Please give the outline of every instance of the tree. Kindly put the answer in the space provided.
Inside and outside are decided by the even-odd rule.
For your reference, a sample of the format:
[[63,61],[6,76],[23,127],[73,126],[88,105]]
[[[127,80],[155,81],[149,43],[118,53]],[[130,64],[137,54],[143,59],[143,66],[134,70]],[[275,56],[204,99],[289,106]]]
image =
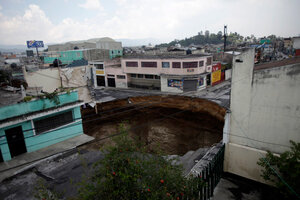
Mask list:
[[222,32],[220,30],[217,34],[218,41],[219,40],[221,40],[223,36],[222,37]]
[[183,174],[181,166],[171,164],[172,160],[167,160],[163,158],[159,151],[155,151],[150,154],[146,152],[146,147],[140,143],[127,137],[127,134],[125,130],[121,131],[124,135],[119,136],[114,140],[116,145],[107,148],[105,158],[97,162],[94,167],[95,172],[91,177],[87,177],[81,184],[81,187],[79,191],[79,199],[85,200],[106,199],[180,199],[188,197],[192,199],[198,195],[199,187],[204,184],[200,177],[186,178]]
[[[279,156],[274,156],[271,152],[267,151],[266,157],[260,158],[257,164],[263,167],[262,174],[261,176],[265,179],[264,180],[273,182],[279,189],[282,194],[288,199],[295,199],[296,196],[300,194],[300,143],[295,143],[297,142],[290,141],[291,145],[291,151],[286,151]],[[300,198],[300,196],[297,197]]]
[[205,37],[208,38],[210,34],[210,33],[207,29],[205,32]]

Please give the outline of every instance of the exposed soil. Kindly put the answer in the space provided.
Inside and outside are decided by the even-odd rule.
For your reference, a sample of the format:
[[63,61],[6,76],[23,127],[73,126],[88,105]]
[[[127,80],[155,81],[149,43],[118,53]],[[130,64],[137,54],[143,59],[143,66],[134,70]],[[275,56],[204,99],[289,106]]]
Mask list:
[[[95,110],[91,108],[82,110],[84,133],[99,139],[104,138],[119,132],[119,127],[121,123],[129,129],[129,135],[136,137],[145,142],[148,146],[150,150],[158,146],[164,152],[169,155],[173,154],[182,155],[191,150],[195,150],[201,147],[208,147],[215,143],[218,143],[222,138],[222,133],[224,122],[225,109],[214,103],[203,99],[178,96],[152,96],[148,97],[134,97],[129,99],[113,101],[107,103],[97,104],[98,115],[95,114]],[[109,138],[91,144],[86,148],[93,149],[99,149],[104,145],[113,143]],[[99,118],[99,120],[94,119]]]

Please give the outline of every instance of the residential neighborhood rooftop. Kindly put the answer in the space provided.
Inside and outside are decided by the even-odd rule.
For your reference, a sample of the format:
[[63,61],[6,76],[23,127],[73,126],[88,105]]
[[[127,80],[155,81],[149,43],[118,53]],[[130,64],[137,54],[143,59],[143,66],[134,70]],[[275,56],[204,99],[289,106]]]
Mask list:
[[263,63],[259,64],[254,67],[254,70],[258,70],[272,68],[279,67],[281,66],[295,64],[300,63],[300,57],[295,57],[291,58],[278,61]]

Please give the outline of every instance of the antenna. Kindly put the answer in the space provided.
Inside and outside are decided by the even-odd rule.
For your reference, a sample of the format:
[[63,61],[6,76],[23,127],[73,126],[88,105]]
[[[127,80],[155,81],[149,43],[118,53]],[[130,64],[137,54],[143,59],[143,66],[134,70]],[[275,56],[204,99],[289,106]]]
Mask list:
[[224,25],[224,53],[226,49],[226,45],[227,33],[227,25]]

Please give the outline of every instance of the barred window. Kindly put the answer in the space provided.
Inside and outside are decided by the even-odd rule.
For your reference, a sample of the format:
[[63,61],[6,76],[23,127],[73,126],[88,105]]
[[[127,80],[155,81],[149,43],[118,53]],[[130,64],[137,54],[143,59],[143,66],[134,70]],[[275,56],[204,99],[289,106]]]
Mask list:
[[172,62],[172,68],[181,68],[181,63],[179,62]]
[[204,61],[199,61],[199,67],[205,66],[204,65]]
[[183,62],[183,68],[197,68],[198,66],[198,62]]
[[147,67],[156,68],[157,66],[157,62],[141,62],[141,67]]
[[61,114],[56,115],[42,119],[34,121],[35,131],[37,135],[47,131],[61,126],[69,123],[73,122],[73,116],[72,111],[68,111]]
[[138,62],[126,62],[126,67],[138,67]]
[[207,59],[207,63],[205,64],[210,65],[212,64],[212,57],[208,57]]

